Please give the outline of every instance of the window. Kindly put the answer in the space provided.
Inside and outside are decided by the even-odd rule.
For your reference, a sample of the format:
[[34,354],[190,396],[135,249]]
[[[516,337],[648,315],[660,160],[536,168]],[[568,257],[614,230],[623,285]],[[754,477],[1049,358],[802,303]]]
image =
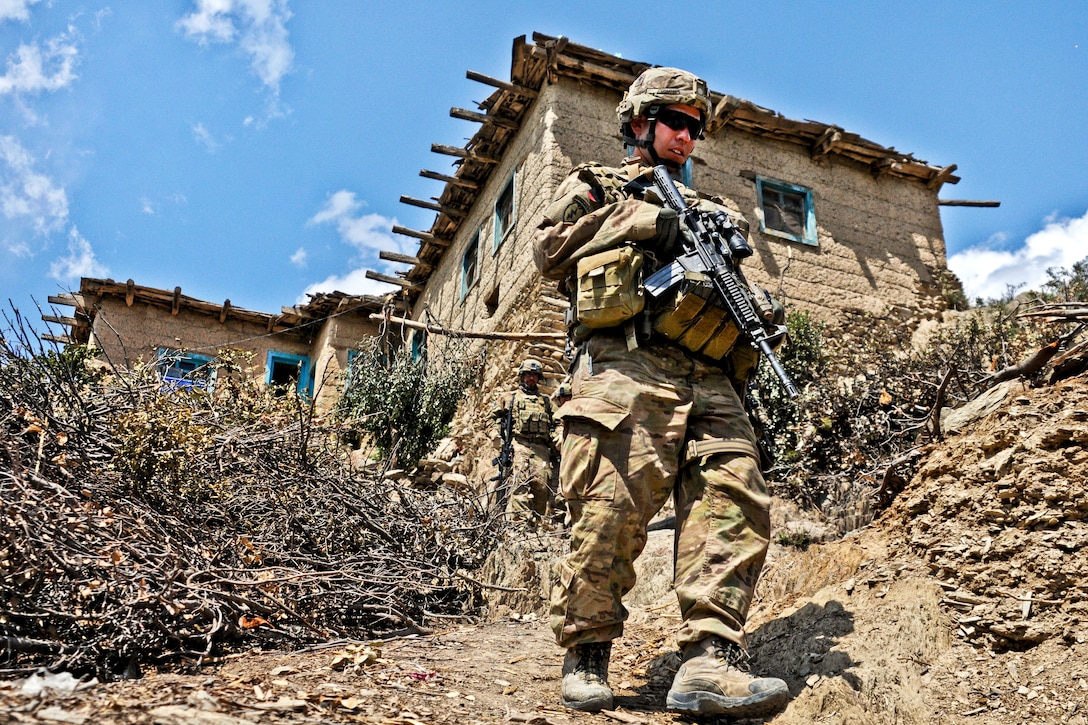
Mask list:
[[175,349],[159,348],[157,352],[158,358],[157,366],[165,388],[174,389],[210,389],[214,382],[215,372],[211,365],[213,358],[208,356],[190,353]]
[[464,300],[468,292],[479,281],[479,264],[478,260],[479,252],[479,243],[480,233],[478,230],[475,236],[470,243],[463,256],[462,261],[462,267],[460,301]]
[[499,195],[495,205],[493,246],[492,253],[496,252],[513,227],[516,219],[516,214],[514,193],[515,189],[515,178],[513,174]]
[[413,362],[419,362],[424,356],[426,348],[427,332],[423,330],[413,330],[410,338],[411,342],[411,353]]
[[498,309],[500,291],[500,287],[497,279],[494,285],[484,300],[485,309],[489,318],[495,315]]
[[310,361],[308,357],[274,351],[268,353],[266,368],[267,372],[266,383],[276,389],[276,395],[282,395],[292,385],[299,394],[310,396],[312,386]]
[[360,351],[356,349],[347,349],[347,366],[344,377],[344,389],[346,390],[352,387],[353,383],[353,378],[356,368],[356,362],[360,356]]
[[761,232],[810,245],[818,245],[812,194],[811,190],[793,184],[756,177],[757,194],[762,212]]

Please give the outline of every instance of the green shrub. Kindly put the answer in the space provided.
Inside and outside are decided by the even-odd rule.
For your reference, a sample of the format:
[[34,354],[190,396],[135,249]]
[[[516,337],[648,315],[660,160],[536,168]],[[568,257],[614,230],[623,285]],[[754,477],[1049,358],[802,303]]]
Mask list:
[[338,415],[368,435],[381,456],[390,458],[399,466],[411,466],[430,451],[449,431],[449,424],[466,390],[477,377],[480,363],[478,359],[468,357],[464,342],[451,340],[440,350],[431,350],[430,354],[414,355],[410,347],[401,345],[387,348],[381,338],[374,338],[364,343],[349,370],[348,384],[338,406]]

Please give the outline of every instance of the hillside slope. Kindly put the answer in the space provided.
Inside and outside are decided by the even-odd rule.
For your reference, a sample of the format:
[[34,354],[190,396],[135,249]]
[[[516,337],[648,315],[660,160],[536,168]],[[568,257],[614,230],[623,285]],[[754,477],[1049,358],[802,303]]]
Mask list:
[[[1010,385],[991,413],[927,449],[915,477],[874,523],[840,541],[811,546],[804,551],[773,546],[751,621],[754,670],[786,678],[794,698],[773,724],[1088,723],[1088,494],[1088,381],[1078,378],[1035,390]],[[139,680],[94,685],[73,694],[47,689],[36,695],[24,680],[0,683],[0,721],[29,722],[209,724],[354,722],[375,723],[679,723],[661,706],[677,662],[671,636],[677,621],[675,600],[659,586],[672,545],[668,531],[654,534],[641,564],[646,580],[626,634],[614,650],[611,679],[617,693],[617,712],[593,715],[565,711],[557,704],[561,656],[539,614],[507,608],[504,619],[482,625],[457,625],[433,634],[367,644],[336,643],[304,652],[237,654],[194,672],[152,674]],[[544,562],[556,544],[553,537],[526,544]]]

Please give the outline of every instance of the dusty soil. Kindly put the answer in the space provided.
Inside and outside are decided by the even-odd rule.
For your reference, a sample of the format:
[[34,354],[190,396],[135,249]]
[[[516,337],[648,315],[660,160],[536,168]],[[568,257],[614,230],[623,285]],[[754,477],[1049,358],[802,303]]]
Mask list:
[[[989,413],[924,451],[920,470],[878,520],[846,537],[800,550],[773,546],[750,621],[754,671],[785,678],[793,696],[785,711],[768,721],[777,724],[1088,723],[1088,498],[1085,483],[1088,458],[1088,381],[1075,379],[1035,391],[1011,385]],[[371,643],[334,643],[299,653],[251,652],[206,665],[197,671],[150,673],[138,680],[93,684],[73,693],[60,676],[44,679],[57,687],[30,694],[43,678],[0,682],[0,722],[135,723],[228,725],[234,723],[643,723],[657,725],[684,721],[663,709],[664,695],[678,662],[671,636],[679,618],[666,582],[672,533],[655,533],[640,564],[642,580],[630,599],[631,618],[625,636],[614,646],[610,677],[617,695],[615,711],[593,714],[567,712],[557,703],[561,657],[541,616],[550,564],[562,538],[555,534],[510,543],[511,556],[491,569],[517,592],[495,591],[496,621],[472,625],[456,623],[432,634]]]

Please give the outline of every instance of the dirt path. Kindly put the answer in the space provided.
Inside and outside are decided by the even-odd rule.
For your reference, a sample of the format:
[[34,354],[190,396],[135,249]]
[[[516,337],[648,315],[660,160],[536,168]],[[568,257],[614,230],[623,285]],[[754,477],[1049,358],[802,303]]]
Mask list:
[[[773,546],[749,621],[754,672],[785,678],[793,696],[785,711],[769,721],[777,725],[1017,725],[1043,723],[1088,724],[1088,383],[1076,380],[1036,391],[1011,390],[1007,401],[972,427],[932,448],[912,481],[879,520],[847,538],[799,550]],[[425,723],[637,723],[661,725],[683,721],[661,707],[677,663],[672,634],[679,622],[673,595],[655,583],[668,569],[670,535],[652,538],[641,563],[649,595],[632,608],[625,636],[614,645],[609,678],[617,694],[615,711],[591,715],[564,710],[558,702],[561,653],[539,617],[511,611],[505,619],[476,626],[455,625],[431,635],[349,646],[342,643],[298,653],[243,653],[188,673],[151,673],[139,680],[98,684],[71,694],[50,689],[26,695],[27,681],[0,681],[0,722],[81,724],[238,725],[245,723],[370,723],[390,725]],[[546,562],[525,554],[517,564],[532,572]]]

